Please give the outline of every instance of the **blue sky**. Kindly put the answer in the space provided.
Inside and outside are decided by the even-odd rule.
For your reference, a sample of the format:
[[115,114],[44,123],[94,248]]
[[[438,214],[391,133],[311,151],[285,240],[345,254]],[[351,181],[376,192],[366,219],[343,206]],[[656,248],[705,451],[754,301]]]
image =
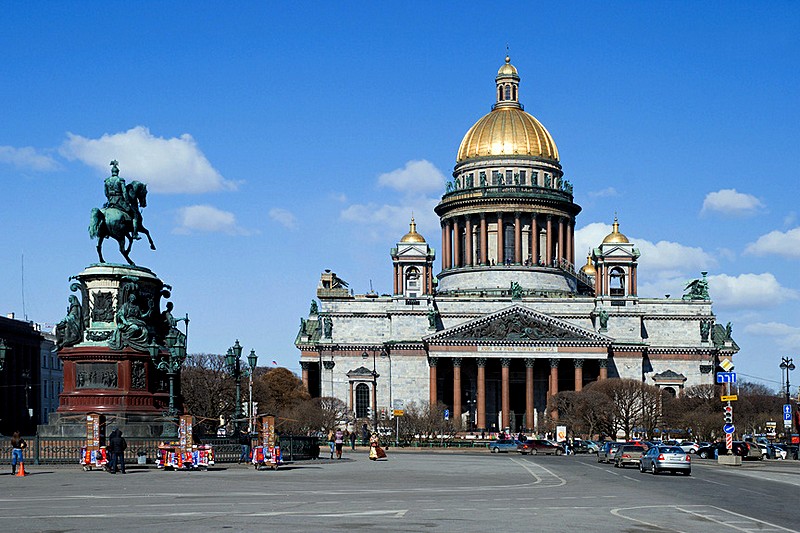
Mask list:
[[[494,102],[494,77],[508,47],[521,76],[520,101],[552,132],[582,211],[577,223],[576,256],[581,257],[608,232],[616,211],[623,231],[641,248],[640,295],[680,295],[687,280],[708,269],[718,322],[730,322],[741,349],[736,369],[746,377],[778,388],[780,356],[795,354],[800,341],[800,228],[797,215],[800,131],[798,41],[800,7],[797,3],[575,2],[562,7],[544,3],[350,3],[245,3],[232,10],[206,2],[23,2],[5,6],[0,23],[0,195],[1,199],[0,311],[50,325],[64,316],[70,277],[97,259],[86,230],[90,210],[104,201],[102,185],[110,159],[119,159],[122,177],[147,181],[151,195],[143,216],[159,250],[136,245],[131,256],[172,285],[176,314],[190,313],[190,352],[224,353],[236,338],[261,357],[299,371],[293,340],[324,268],[333,269],[357,291],[391,292],[391,248],[406,231],[413,210],[421,232],[438,251],[441,232],[432,209],[444,191],[463,134]],[[104,251],[109,262],[120,258],[110,244]]]

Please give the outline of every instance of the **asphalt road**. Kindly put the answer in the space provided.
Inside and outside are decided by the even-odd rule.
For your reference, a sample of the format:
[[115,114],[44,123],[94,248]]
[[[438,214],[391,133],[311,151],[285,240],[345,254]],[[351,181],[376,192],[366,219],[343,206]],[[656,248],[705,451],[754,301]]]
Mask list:
[[8,531],[212,531],[455,531],[464,532],[521,531],[719,532],[800,531],[800,461],[753,463],[740,468],[721,467],[710,461],[695,460],[692,476],[663,474],[658,476],[596,463],[594,456],[526,456],[481,452],[459,453],[409,453],[390,450],[387,461],[369,462],[366,452],[348,453],[342,461],[323,460],[284,466],[276,471],[259,471],[240,465],[224,465],[206,472],[168,472],[130,467],[127,475],[111,475],[102,471],[84,472],[78,467],[29,467],[30,475],[24,478],[0,475],[0,520]]

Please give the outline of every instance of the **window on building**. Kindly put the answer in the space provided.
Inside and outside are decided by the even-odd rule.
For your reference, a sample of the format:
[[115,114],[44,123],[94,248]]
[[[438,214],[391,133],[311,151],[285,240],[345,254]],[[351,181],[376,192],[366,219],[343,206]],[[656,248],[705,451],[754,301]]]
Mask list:
[[609,287],[611,296],[625,296],[625,273],[623,269],[615,266],[609,273],[610,278]]
[[502,181],[502,178],[500,172],[495,170],[496,171],[492,171],[492,185],[495,186],[500,185]]
[[511,185],[514,183],[513,180],[513,171],[511,170],[506,170],[505,173],[505,184],[507,185]]
[[504,255],[504,264],[511,264],[515,258],[515,241],[514,224],[504,224]]
[[517,87],[515,86],[512,87],[513,93],[513,100],[516,101],[517,99]]
[[505,100],[510,100],[512,99],[511,94],[511,87],[510,85],[506,85],[505,88]]
[[480,180],[479,185],[485,185],[486,176],[486,172],[483,172],[483,171],[479,173],[479,178]]
[[356,386],[355,393],[355,409],[357,418],[363,418],[367,417],[370,404],[370,390],[368,384],[361,383]]
[[420,274],[419,270],[415,267],[411,267],[406,270],[406,291],[414,291],[419,290],[419,282]]
[[519,175],[520,184],[525,186],[527,177],[526,174],[526,170],[520,170]]

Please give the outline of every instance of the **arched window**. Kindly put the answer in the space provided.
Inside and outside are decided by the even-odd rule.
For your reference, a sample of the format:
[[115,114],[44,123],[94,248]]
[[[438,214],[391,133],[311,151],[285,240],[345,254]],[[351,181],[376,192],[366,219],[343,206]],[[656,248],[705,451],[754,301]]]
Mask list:
[[415,297],[417,292],[420,288],[420,274],[419,270],[415,267],[411,267],[406,270],[405,278],[406,280],[406,291],[407,295]]
[[502,87],[498,87],[498,101],[502,101],[503,99],[503,92]]
[[624,270],[618,267],[614,267],[609,273],[610,279],[609,287],[611,296],[625,296],[625,275]]
[[356,386],[355,393],[355,409],[357,418],[363,418],[367,417],[370,403],[369,397],[370,395],[370,390],[368,385],[364,383],[361,383]]
[[505,100],[511,100],[511,87],[510,85],[506,85],[505,88]]
[[517,99],[517,87],[515,86],[513,86],[513,100],[516,101]]

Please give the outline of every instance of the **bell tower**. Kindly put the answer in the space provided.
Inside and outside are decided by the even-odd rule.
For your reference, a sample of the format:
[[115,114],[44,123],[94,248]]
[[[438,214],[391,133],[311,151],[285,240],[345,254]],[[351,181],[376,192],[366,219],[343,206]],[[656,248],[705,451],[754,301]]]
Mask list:
[[394,270],[393,295],[408,298],[415,298],[432,295],[433,291],[433,263],[435,259],[435,251],[428,245],[423,236],[417,233],[415,220],[412,215],[409,232],[398,242],[396,247],[392,249],[391,254]]
[[593,249],[592,258],[596,266],[595,287],[595,293],[598,298],[606,297],[617,298],[637,297],[637,263],[640,253],[628,239],[625,235],[619,232],[619,224],[615,215],[612,233],[606,236],[598,248]]

